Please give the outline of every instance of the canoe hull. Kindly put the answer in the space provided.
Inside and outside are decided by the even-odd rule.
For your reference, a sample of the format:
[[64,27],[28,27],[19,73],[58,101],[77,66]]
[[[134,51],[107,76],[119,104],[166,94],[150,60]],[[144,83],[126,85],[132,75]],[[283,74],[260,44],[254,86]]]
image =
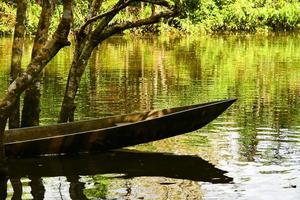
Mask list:
[[171,137],[196,130],[206,125],[222,113],[236,100],[232,99],[193,106],[188,107],[188,109],[182,109],[178,112],[172,112],[167,114],[161,113],[159,117],[150,118],[126,124],[122,124],[110,127],[70,134],[69,133],[48,137],[10,142],[5,145],[6,154],[9,156],[27,156],[53,154],[68,154],[103,151],[141,144],[166,138]]

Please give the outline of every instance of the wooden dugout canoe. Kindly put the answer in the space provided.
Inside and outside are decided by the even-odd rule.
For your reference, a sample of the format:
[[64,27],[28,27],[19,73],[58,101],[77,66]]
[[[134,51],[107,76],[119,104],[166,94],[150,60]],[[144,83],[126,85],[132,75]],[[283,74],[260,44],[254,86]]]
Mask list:
[[229,99],[209,103],[186,106],[147,112],[108,117],[104,118],[82,121],[45,126],[24,128],[8,130],[5,133],[5,147],[6,155],[10,157],[15,157],[60,154],[68,154],[103,151],[125,147],[144,143],[162,139],[178,135],[196,130],[206,125],[227,109],[237,99]]

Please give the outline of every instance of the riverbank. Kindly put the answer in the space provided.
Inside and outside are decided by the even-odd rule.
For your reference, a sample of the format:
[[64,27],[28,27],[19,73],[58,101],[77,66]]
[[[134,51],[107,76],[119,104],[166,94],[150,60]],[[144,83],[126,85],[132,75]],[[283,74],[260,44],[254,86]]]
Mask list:
[[[287,32],[300,31],[300,2],[295,0],[289,1],[284,0],[278,1],[256,0],[244,1],[246,0],[227,1],[205,0],[191,0],[184,3],[181,16],[171,20],[165,20],[155,25],[135,29],[125,32],[125,34],[142,35],[148,34],[155,35],[194,35],[217,34],[221,33],[230,34],[242,33],[261,34],[272,33],[280,31]],[[12,35],[14,28],[15,14],[16,10],[14,4],[7,2],[0,3],[0,35]],[[126,10],[117,16],[115,22],[121,21],[125,19],[133,20],[138,17],[144,17],[151,14],[151,8],[142,4],[136,4],[130,11]],[[38,23],[38,18],[40,10],[40,6],[32,2],[29,6],[27,17],[27,35],[33,35]],[[83,1],[75,5],[74,10],[75,16],[74,29],[83,22],[85,17],[80,9],[87,9],[86,2]],[[53,27],[54,27],[60,16],[59,11],[53,15]]]

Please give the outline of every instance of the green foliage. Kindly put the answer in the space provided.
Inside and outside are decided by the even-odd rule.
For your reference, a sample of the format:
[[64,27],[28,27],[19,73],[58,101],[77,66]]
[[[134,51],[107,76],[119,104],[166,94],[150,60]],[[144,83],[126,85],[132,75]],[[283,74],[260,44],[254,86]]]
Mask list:
[[[74,8],[73,12],[74,16],[74,21],[73,25],[75,29],[76,28],[80,27],[81,24],[84,23],[86,16],[89,10],[89,5],[91,1],[90,2],[86,0],[75,0],[74,3]],[[56,13],[57,15],[53,18],[58,19],[59,17],[58,12]]]
[[27,17],[26,22],[27,33],[34,34],[37,29],[38,24],[39,20],[39,16],[41,11],[41,7],[37,4],[33,3],[31,3],[28,5],[27,12]]
[[204,29],[207,32],[215,31],[213,32],[228,31],[232,32],[241,31],[246,31],[248,32],[264,30],[271,30],[275,31],[280,30],[295,30],[299,29],[300,19],[300,2],[295,0],[201,0],[187,0],[185,4],[185,13],[186,19],[179,20],[183,29],[188,32],[200,32],[194,29],[198,27],[200,31]]
[[288,30],[289,29],[293,29],[297,28],[298,25],[299,27],[300,17],[300,3],[294,3],[292,4],[283,4],[277,9],[274,8],[274,7],[268,10],[267,15],[266,21],[268,25],[275,29],[284,29]]
[[[258,32],[299,30],[300,26],[300,2],[297,0],[183,0],[182,15],[175,19],[169,20],[165,20],[161,23],[127,31],[127,33],[143,34],[148,33],[166,33],[176,34],[180,33],[197,34],[216,32],[238,32],[242,31],[251,32]],[[151,5],[144,3],[137,2],[118,14],[115,18],[112,23],[121,22],[125,20],[134,20],[147,17],[152,14],[152,10]],[[13,33],[15,14],[15,5],[11,3],[13,1],[5,1],[0,3],[0,33]],[[78,28],[85,20],[88,14],[91,1],[85,0],[74,0],[74,19],[73,28]],[[36,4],[35,1],[31,0],[28,7],[27,22],[27,29],[28,33],[33,34],[37,26],[41,9],[40,5]],[[62,7],[59,3],[53,17],[51,28],[52,32],[57,25],[62,11]],[[103,12],[113,7],[117,0],[105,0],[99,12]],[[156,12],[160,12],[160,8],[156,7]],[[173,4],[176,1],[172,0]]]
[[15,18],[14,9],[12,5],[7,3],[1,2],[0,3],[0,35],[5,34],[11,34],[14,27]]
[[104,176],[100,175],[95,175],[90,177],[91,179],[91,183],[94,185],[91,187],[87,188],[84,190],[84,194],[89,198],[93,197],[94,198],[100,198],[102,199],[106,197],[108,189],[109,182],[110,182],[108,178]]

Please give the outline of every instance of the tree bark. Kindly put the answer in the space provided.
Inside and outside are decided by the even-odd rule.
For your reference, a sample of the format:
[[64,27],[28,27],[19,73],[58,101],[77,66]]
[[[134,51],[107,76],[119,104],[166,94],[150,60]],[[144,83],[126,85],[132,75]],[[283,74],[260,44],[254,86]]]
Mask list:
[[[26,29],[25,24],[26,20],[26,16],[27,4],[26,0],[17,0],[17,6],[16,23],[14,33],[13,45],[12,50],[11,64],[10,83],[12,83],[17,77],[21,72],[21,67],[23,50],[24,42],[24,36]],[[17,99],[11,114],[9,117],[9,127],[10,129],[15,128],[19,128],[20,126],[20,99]]]
[[[74,116],[76,107],[75,104],[75,98],[80,84],[81,78],[84,72],[88,62],[88,60],[95,46],[91,45],[86,45],[85,49],[84,49],[79,57],[74,55],[73,61],[70,69],[66,88],[64,98],[63,100],[59,118],[59,123],[67,122],[71,122],[74,121]],[[75,54],[78,55],[78,54],[75,48]]]
[[[4,130],[6,125],[7,117],[2,117],[0,116],[0,179],[2,176],[6,176],[6,161],[4,145],[3,146],[4,142],[4,133],[3,135]],[[3,130],[2,133],[1,130],[2,130]]]
[[[22,113],[21,127],[37,126],[39,125],[40,111],[40,98],[41,94],[40,89],[40,78],[38,78],[34,84],[29,88],[25,91],[24,102]],[[38,27],[35,38],[32,53],[32,60],[36,55],[37,57],[38,52],[45,44],[47,42],[49,29],[53,12],[54,6],[51,0],[44,0],[42,3],[42,7],[41,16],[39,22]]]
[[[75,49],[73,55],[73,59],[69,73],[66,87],[64,97],[61,108],[58,123],[69,122],[74,121],[74,115],[76,107],[75,104],[75,98],[77,91],[79,87],[80,81],[88,62],[88,60],[92,52],[95,47],[88,39],[91,31],[92,31],[92,26],[86,22],[79,31],[75,35]],[[98,12],[102,4],[103,0],[94,0],[91,4],[90,11],[86,20],[87,21],[97,15]]]
[[24,102],[22,113],[21,127],[39,126],[40,106],[40,95],[41,97],[40,89],[40,78],[38,78],[36,82],[29,88],[25,91]]
[[156,12],[156,5],[152,4],[151,9],[151,13],[152,11],[151,16],[154,16]]

